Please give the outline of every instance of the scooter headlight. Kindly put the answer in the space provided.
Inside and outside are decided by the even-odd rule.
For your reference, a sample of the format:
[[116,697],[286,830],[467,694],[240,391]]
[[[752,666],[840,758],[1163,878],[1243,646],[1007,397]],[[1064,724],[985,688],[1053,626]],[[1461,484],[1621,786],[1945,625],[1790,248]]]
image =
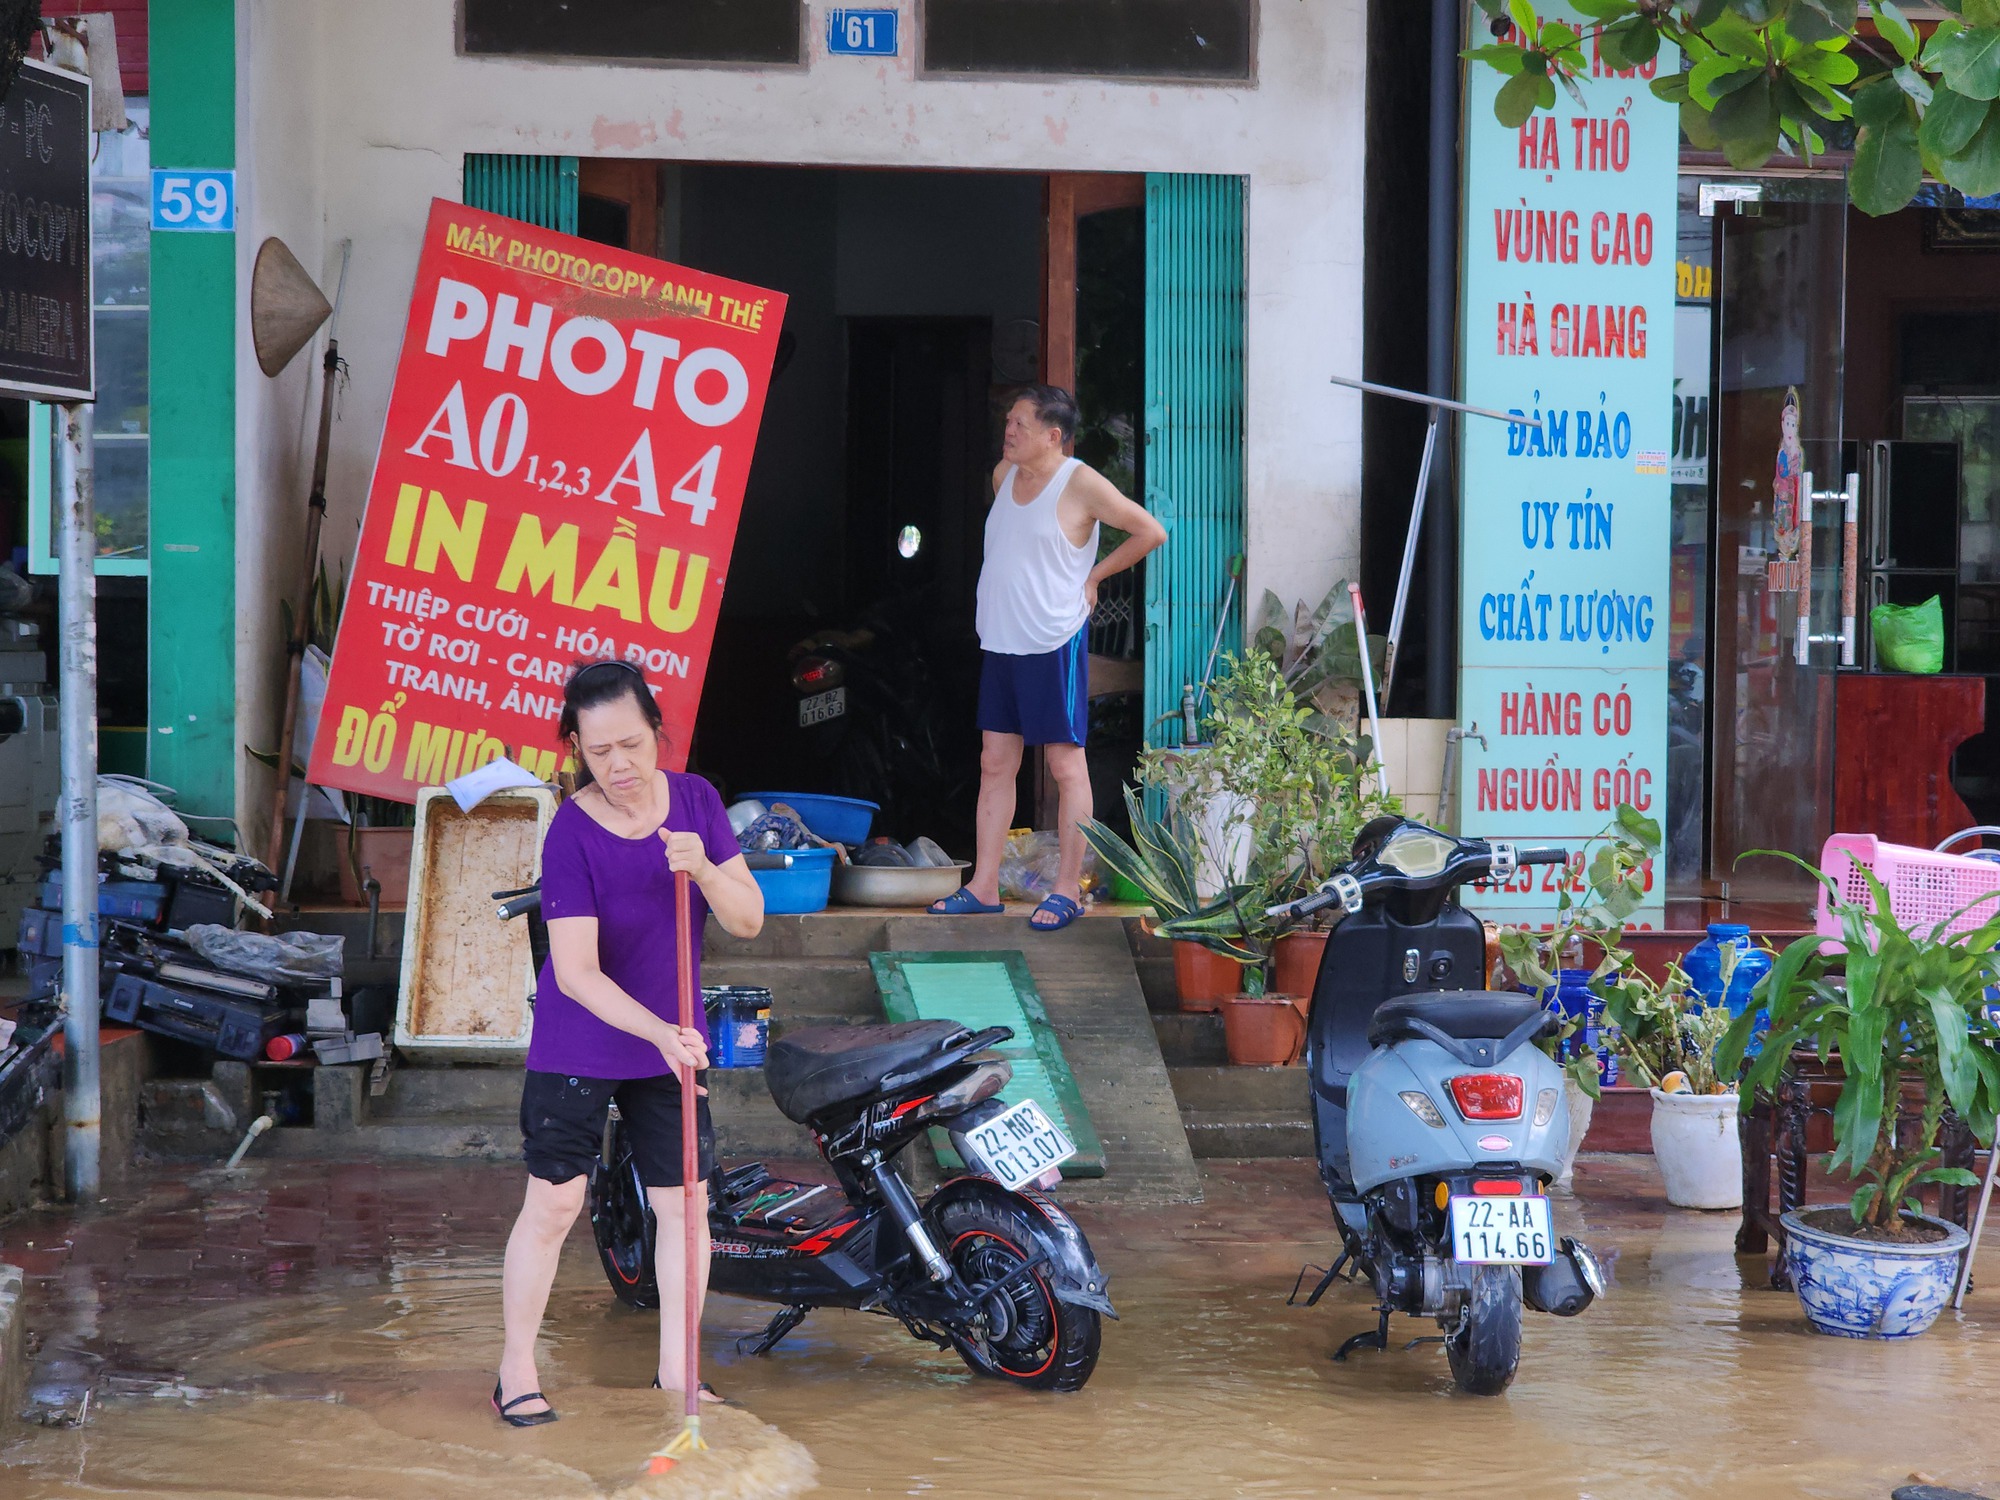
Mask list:
[[1556,1089],[1542,1089],[1538,1094],[1533,1120],[1534,1126],[1538,1128],[1547,1126],[1553,1117],[1560,1099],[1560,1091]]
[[1401,1091],[1399,1098],[1426,1124],[1434,1128],[1444,1129],[1446,1122],[1443,1115],[1428,1095],[1421,1091]]

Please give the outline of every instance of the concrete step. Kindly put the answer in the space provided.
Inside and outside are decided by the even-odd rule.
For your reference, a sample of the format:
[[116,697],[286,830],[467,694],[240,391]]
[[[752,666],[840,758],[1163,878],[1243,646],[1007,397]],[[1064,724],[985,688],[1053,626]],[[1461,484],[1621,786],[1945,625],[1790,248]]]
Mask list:
[[1285,1158],[1310,1157],[1313,1153],[1312,1128],[1303,1111],[1195,1111],[1185,1111],[1182,1117],[1192,1154],[1199,1159],[1232,1158]]
[[711,917],[704,934],[703,967],[705,976],[711,964],[741,958],[840,958],[866,960],[868,953],[884,948],[885,915],[878,912],[849,913],[834,909],[812,915],[768,915],[758,937],[744,940],[727,934]]
[[402,1118],[363,1124],[347,1131],[283,1126],[267,1133],[253,1149],[260,1153],[289,1157],[402,1157],[518,1160],[521,1144],[517,1109],[464,1112],[442,1112],[422,1118]]
[[1177,1011],[1178,1007],[1178,991],[1174,975],[1171,943],[1147,930],[1145,920],[1137,917],[1124,918],[1128,941],[1133,954],[1134,965],[1148,1008],[1156,1013]]
[[1308,1107],[1308,1083],[1303,1067],[1247,1067],[1225,1066],[1169,1066],[1169,1076],[1183,1117],[1190,1111],[1249,1113],[1289,1113],[1304,1118]]
[[867,958],[788,957],[757,954],[704,958],[701,977],[705,986],[739,985],[763,987],[772,991],[774,1024],[831,1024],[838,1020],[877,1021],[883,1020],[878,991]]
[[440,1115],[503,1113],[519,1108],[523,1075],[520,1066],[402,1066],[392,1069],[383,1096],[363,1096],[363,1121],[425,1123]]
[[1227,1063],[1227,1054],[1222,1019],[1219,1013],[1184,1012],[1177,1010],[1165,1012],[1154,1010],[1151,1017],[1163,1058],[1169,1068],[1193,1066],[1219,1066]]

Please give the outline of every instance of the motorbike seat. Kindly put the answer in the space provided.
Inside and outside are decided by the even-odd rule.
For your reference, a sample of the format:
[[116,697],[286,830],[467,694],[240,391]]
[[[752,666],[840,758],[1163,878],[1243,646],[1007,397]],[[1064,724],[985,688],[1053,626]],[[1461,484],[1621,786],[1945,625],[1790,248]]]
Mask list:
[[[1406,1039],[1437,1040],[1432,1030],[1458,1042],[1494,1041],[1508,1038],[1540,1017],[1556,1020],[1539,1001],[1531,996],[1487,991],[1462,991],[1407,996],[1385,1002],[1375,1010],[1368,1035],[1371,1046],[1387,1046]],[[1540,1034],[1538,1026],[1529,1035]]]
[[789,1031],[768,1045],[765,1067],[766,1084],[779,1110],[792,1121],[803,1124],[834,1105],[864,1098],[878,1091],[884,1078],[913,1067],[967,1030],[962,1024],[949,1020],[927,1020],[879,1025],[822,1027]]

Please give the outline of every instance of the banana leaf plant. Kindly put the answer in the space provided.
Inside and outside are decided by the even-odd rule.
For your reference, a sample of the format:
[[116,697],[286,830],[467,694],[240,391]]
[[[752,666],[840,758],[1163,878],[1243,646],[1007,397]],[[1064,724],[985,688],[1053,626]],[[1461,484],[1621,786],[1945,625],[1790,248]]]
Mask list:
[[[1836,882],[1793,854],[1754,850],[1794,861],[1828,887],[1843,934],[1838,941],[1807,934],[1786,947],[1754,994],[1769,1011],[1769,1032],[1744,1074],[1743,1107],[1748,1110],[1758,1088],[1775,1091],[1796,1050],[1813,1050],[1823,1062],[1839,1056],[1843,1078],[1833,1117],[1835,1148],[1829,1165],[1858,1184],[1849,1205],[1854,1223],[1872,1236],[1901,1240],[1909,1235],[1903,1210],[1918,1211],[1915,1189],[1926,1184],[1978,1186],[1970,1171],[1936,1166],[1938,1129],[1948,1105],[1980,1140],[1992,1140],[2000,1100],[2000,1032],[1987,1008],[1989,987],[2000,981],[2000,915],[1967,932],[1950,932],[1956,913],[1926,931],[1911,931],[1895,918],[1886,887],[1863,865],[1871,903],[1844,902]],[[1755,1005],[1735,1020],[1717,1050],[1716,1067],[1725,1079],[1742,1067],[1755,1027]],[[1916,1130],[1898,1126],[1903,1080],[1921,1080],[1924,1103]]]
[[1245,988],[1249,993],[1262,993],[1274,933],[1264,916],[1257,888],[1247,883],[1231,883],[1212,898],[1200,895],[1196,873],[1202,858],[1199,836],[1186,816],[1172,809],[1161,819],[1152,816],[1133,787],[1123,790],[1132,832],[1130,843],[1095,818],[1080,824],[1081,833],[1101,864],[1140,890],[1158,918],[1157,931],[1168,938],[1196,942],[1245,966]]

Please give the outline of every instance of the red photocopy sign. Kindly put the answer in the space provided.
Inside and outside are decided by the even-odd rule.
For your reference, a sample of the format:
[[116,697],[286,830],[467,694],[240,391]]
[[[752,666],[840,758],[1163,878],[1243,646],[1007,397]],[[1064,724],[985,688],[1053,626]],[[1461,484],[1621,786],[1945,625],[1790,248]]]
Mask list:
[[786,300],[780,295],[439,200],[433,204],[309,772],[312,782],[404,801],[504,754],[547,779],[560,765],[556,734],[563,684],[575,661],[616,657],[638,665],[659,696],[674,764],[684,766]]

